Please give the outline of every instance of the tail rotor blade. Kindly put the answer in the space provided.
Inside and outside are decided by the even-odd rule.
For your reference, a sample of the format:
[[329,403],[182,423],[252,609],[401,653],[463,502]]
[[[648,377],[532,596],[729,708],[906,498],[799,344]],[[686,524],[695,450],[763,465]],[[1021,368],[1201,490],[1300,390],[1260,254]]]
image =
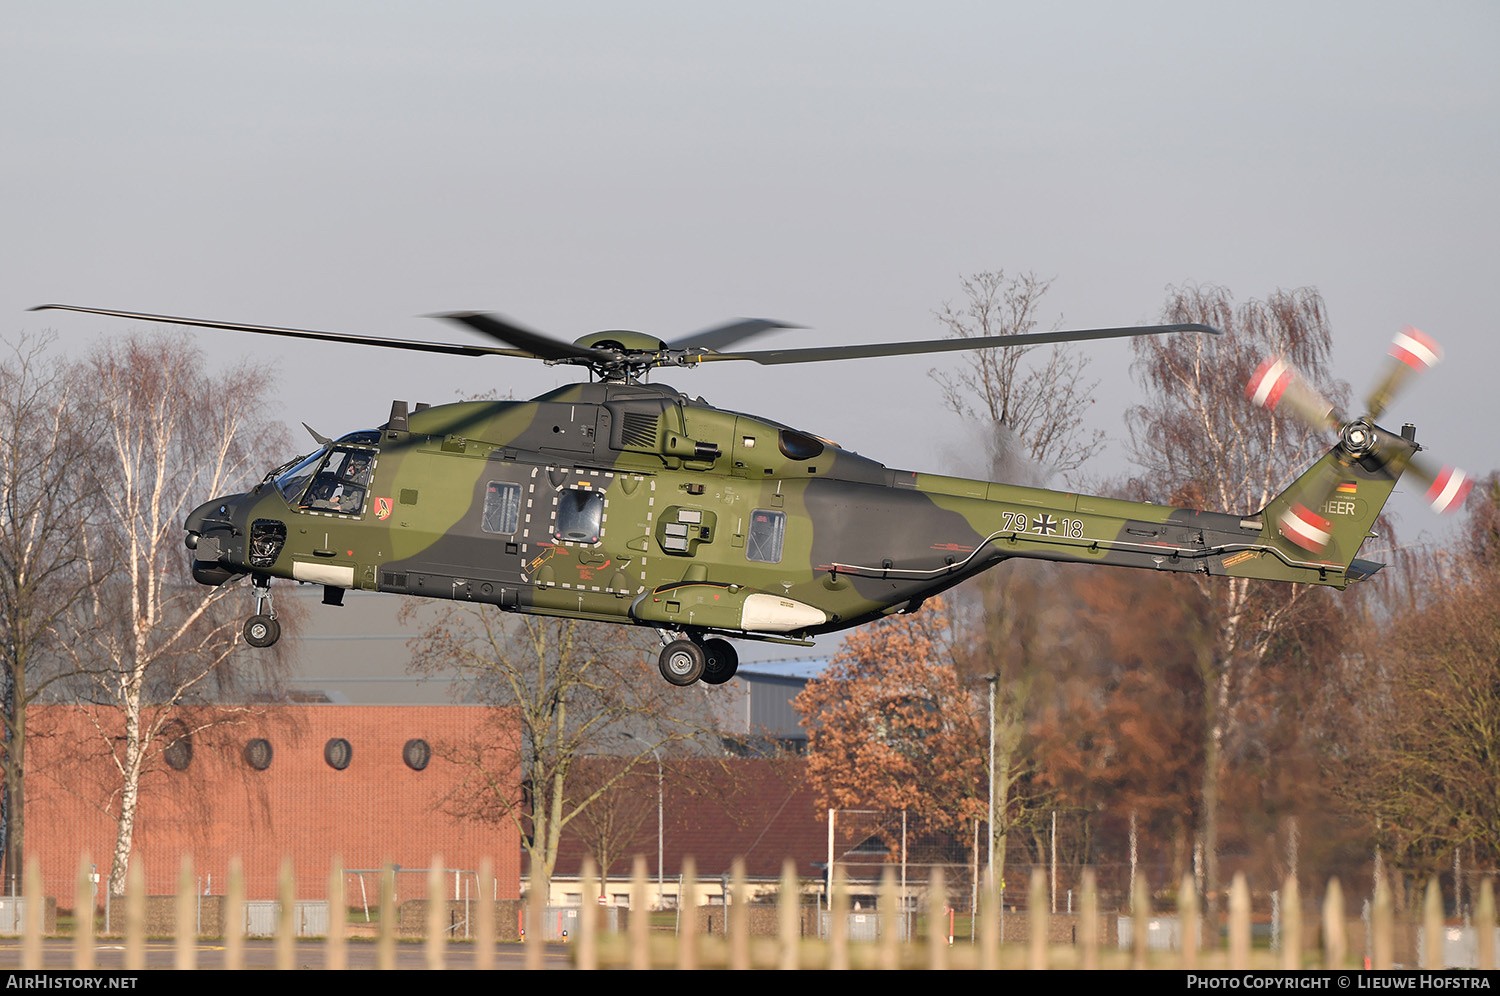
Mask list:
[[1408,326],[1397,333],[1393,340],[1384,372],[1367,399],[1367,409],[1372,418],[1378,418],[1386,409],[1397,392],[1413,376],[1424,371],[1442,359],[1442,349],[1434,340],[1414,327]]
[[1428,484],[1425,499],[1433,510],[1440,514],[1449,514],[1461,508],[1473,486],[1473,479],[1458,467],[1446,466],[1434,475],[1425,463],[1414,458],[1409,461],[1408,467],[1413,474]]
[[1283,357],[1264,361],[1251,377],[1246,389],[1246,395],[1253,403],[1270,411],[1282,408],[1313,429],[1337,431],[1341,423],[1332,404],[1302,378]]
[[1278,531],[1289,541],[1314,554],[1322,554],[1332,540],[1334,526],[1322,513],[1345,477],[1339,464],[1333,464],[1295,493],[1288,495],[1290,501],[1277,516]]

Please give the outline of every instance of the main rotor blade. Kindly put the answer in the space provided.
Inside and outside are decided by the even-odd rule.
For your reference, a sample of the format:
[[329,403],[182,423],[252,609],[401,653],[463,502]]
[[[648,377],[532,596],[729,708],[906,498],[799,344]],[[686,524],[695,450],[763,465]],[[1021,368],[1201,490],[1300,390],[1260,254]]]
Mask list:
[[363,345],[466,356],[503,355],[530,358],[533,354],[526,351],[483,346],[428,342],[314,330],[274,327],[95,308],[55,304],[36,306],[29,310],[64,310],[102,315],[130,320],[140,320],[174,324],[193,327],[208,328]]
[[668,349],[709,349],[718,351],[729,345],[775,330],[804,328],[804,326],[793,325],[766,319],[735,319],[723,324],[706,329],[666,343]]
[[477,312],[453,312],[431,316],[461,323],[496,340],[524,350],[525,354],[547,360],[582,359],[594,361],[608,361],[614,359],[614,353],[580,346],[525,329],[492,314]]
[[1032,333],[972,338],[962,338],[731,353],[705,353],[699,357],[699,361],[747,360],[766,365],[971,350],[990,348],[1026,346],[1073,341],[1116,338],[1182,332],[1198,332],[1217,335],[1222,333],[1209,326],[1193,323],[1165,325]]
[[1367,399],[1367,410],[1372,418],[1379,418],[1399,389],[1414,375],[1424,371],[1441,360],[1442,350],[1436,342],[1416,328],[1409,326],[1397,333],[1393,339],[1385,369],[1381,377]]

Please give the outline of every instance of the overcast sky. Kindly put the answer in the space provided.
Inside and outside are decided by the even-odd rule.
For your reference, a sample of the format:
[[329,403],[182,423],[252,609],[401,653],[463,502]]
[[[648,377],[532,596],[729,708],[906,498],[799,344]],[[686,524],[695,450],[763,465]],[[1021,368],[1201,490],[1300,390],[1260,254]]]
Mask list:
[[[1500,222],[1500,4],[1476,3],[674,3],[9,2],[0,41],[0,103],[5,127],[0,295],[10,332],[55,328],[70,350],[126,327],[118,321],[24,309],[49,302],[463,342],[469,333],[419,316],[446,310],[489,309],[567,339],[600,328],[636,328],[669,338],[739,315],[809,325],[765,344],[822,344],[941,336],[932,310],[959,295],[959,275],[997,268],[1054,277],[1045,323],[1077,328],[1156,320],[1169,284],[1221,283],[1242,299],[1309,284],[1323,291],[1335,329],[1338,372],[1362,392],[1397,328],[1414,323],[1445,344],[1448,360],[1397,401],[1388,422],[1415,421],[1436,459],[1483,473],[1500,466],[1493,290]],[[682,370],[660,378],[714,403],[796,424],[898,468],[951,471],[963,433],[926,371],[959,361],[907,358],[800,367]],[[569,370],[516,359],[458,360],[205,332],[196,339],[215,360],[252,356],[267,366],[268,401],[290,425],[305,420],[328,436],[384,422],[392,398],[435,403],[493,388],[523,398],[576,378]],[[1127,376],[1128,345],[1082,344],[1101,378],[1096,422],[1116,440],[1103,471],[1129,471],[1119,418],[1141,391]],[[1409,535],[1433,525],[1415,499],[1395,502]]]

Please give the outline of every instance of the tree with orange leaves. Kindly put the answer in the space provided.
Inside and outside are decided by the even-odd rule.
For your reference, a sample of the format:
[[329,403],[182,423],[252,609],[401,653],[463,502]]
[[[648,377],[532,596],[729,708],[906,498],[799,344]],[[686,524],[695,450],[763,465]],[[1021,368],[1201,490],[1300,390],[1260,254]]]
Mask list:
[[892,616],[851,633],[822,676],[810,682],[793,702],[809,732],[808,773],[821,807],[906,810],[920,830],[955,831],[985,814],[985,738],[982,699],[961,683],[953,662],[949,617],[941,599],[931,599],[922,613]]

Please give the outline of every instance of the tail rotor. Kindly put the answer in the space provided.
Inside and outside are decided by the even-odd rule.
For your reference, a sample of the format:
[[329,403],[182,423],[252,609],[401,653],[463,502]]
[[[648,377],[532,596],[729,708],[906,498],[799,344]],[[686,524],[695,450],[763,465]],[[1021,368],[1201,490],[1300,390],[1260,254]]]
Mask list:
[[1431,509],[1443,515],[1460,509],[1472,486],[1472,479],[1459,468],[1447,466],[1436,472],[1416,455],[1419,450],[1409,429],[1397,436],[1375,424],[1402,387],[1442,358],[1442,350],[1434,340],[1415,328],[1407,327],[1396,334],[1389,351],[1388,363],[1366,401],[1366,413],[1347,422],[1331,403],[1283,358],[1274,358],[1260,364],[1246,388],[1247,399],[1269,411],[1281,411],[1315,431],[1337,433],[1338,441],[1330,454],[1334,459],[1316,474],[1306,476],[1277,518],[1278,530],[1288,541],[1317,555],[1329,546],[1332,526],[1326,515],[1343,492],[1356,493],[1358,473],[1382,469],[1396,477],[1406,469],[1429,486],[1425,495]]

